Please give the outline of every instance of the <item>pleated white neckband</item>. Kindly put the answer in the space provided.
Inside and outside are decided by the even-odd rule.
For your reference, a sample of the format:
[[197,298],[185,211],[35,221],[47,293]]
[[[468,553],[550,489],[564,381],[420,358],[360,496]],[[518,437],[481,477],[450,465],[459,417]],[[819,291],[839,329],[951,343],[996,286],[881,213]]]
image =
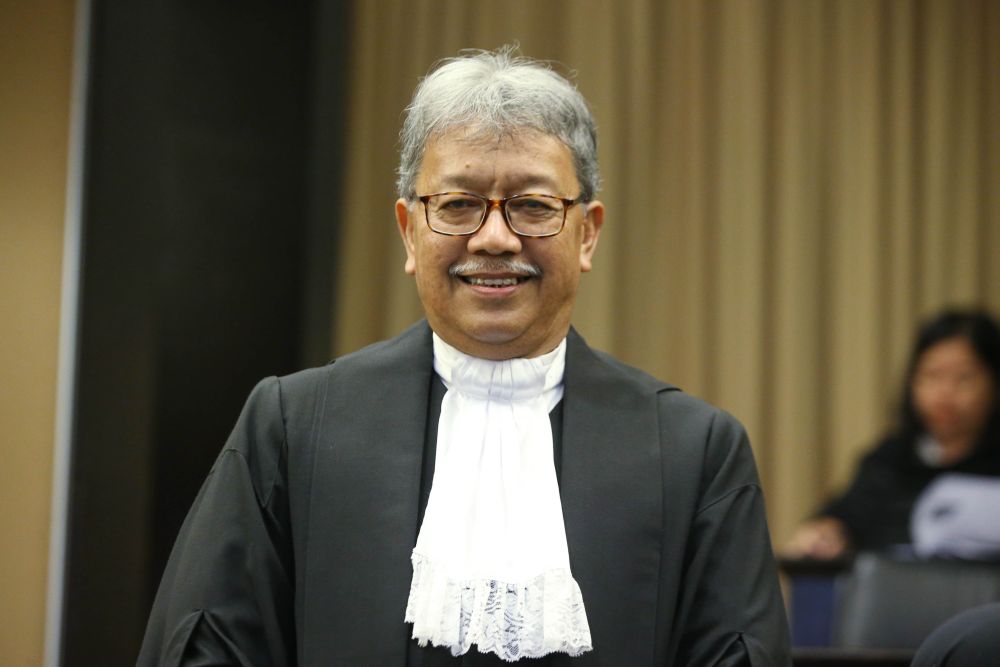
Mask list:
[[559,652],[577,655],[593,648],[581,592],[570,571],[567,543],[553,458],[552,433],[548,413],[562,398],[566,343],[565,338],[554,351],[540,357],[497,362],[470,357],[433,335],[434,367],[448,389],[441,404],[434,475],[430,495],[412,558],[414,572],[404,621],[413,623],[413,637],[422,645],[448,646],[454,656],[466,653],[474,643],[481,653],[493,652],[507,662]]

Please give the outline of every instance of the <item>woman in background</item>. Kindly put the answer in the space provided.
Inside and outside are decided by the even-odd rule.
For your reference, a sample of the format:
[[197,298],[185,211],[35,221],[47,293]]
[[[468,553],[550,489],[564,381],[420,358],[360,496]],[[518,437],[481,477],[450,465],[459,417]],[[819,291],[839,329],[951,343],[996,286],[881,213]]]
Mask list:
[[857,550],[876,550],[899,544],[911,544],[910,517],[915,501],[930,482],[943,473],[960,473],[1000,477],[1000,328],[987,314],[977,311],[947,311],[921,328],[910,360],[903,401],[900,426],[863,459],[848,490],[799,527],[782,554],[787,557],[833,559]]

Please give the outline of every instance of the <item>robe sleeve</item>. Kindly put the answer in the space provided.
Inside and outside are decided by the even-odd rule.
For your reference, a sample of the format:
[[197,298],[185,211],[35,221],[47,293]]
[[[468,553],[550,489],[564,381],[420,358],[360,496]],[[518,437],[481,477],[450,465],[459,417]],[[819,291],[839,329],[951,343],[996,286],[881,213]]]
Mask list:
[[701,502],[692,524],[683,585],[686,615],[677,664],[725,667],[778,667],[790,665],[788,628],[767,526],[763,498],[748,440],[742,426],[728,414],[720,412],[714,418],[708,435],[703,472]]
[[285,437],[279,380],[272,378],[262,381],[251,394],[230,437],[216,461],[185,520],[172,551],[153,606],[137,664],[141,666],[186,667],[272,665],[279,667],[295,664],[294,576],[285,479]]

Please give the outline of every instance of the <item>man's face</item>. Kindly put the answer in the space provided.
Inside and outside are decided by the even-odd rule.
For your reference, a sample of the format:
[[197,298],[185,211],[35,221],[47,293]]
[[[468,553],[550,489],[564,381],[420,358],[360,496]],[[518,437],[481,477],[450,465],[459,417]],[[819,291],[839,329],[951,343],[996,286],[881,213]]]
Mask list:
[[[589,271],[603,218],[603,205],[596,201],[569,207],[564,229],[557,235],[543,238],[521,238],[511,231],[498,208],[491,209],[482,227],[472,236],[448,236],[432,231],[426,223],[424,204],[397,200],[396,216],[406,251],[405,271],[413,276],[431,328],[449,344],[471,355],[495,360],[538,356],[554,349],[567,332],[581,271]],[[580,190],[569,149],[559,139],[530,129],[495,138],[474,137],[459,128],[445,133],[427,143],[416,185],[418,195],[460,190],[496,199],[522,193],[545,194],[571,199],[578,198]],[[516,279],[516,284],[494,285],[497,279]]]

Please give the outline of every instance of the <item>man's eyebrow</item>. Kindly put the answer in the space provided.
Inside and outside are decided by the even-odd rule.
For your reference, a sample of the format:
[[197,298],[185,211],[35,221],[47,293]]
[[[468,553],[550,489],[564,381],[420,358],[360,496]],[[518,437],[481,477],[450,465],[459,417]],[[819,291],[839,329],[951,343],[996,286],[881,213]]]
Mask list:
[[[499,183],[505,190],[523,192],[534,189],[540,189],[552,191],[557,190],[559,186],[555,178],[543,174],[535,173],[511,174],[507,173]],[[493,177],[478,177],[463,173],[444,175],[440,180],[442,189],[455,189],[475,192],[493,184]]]

